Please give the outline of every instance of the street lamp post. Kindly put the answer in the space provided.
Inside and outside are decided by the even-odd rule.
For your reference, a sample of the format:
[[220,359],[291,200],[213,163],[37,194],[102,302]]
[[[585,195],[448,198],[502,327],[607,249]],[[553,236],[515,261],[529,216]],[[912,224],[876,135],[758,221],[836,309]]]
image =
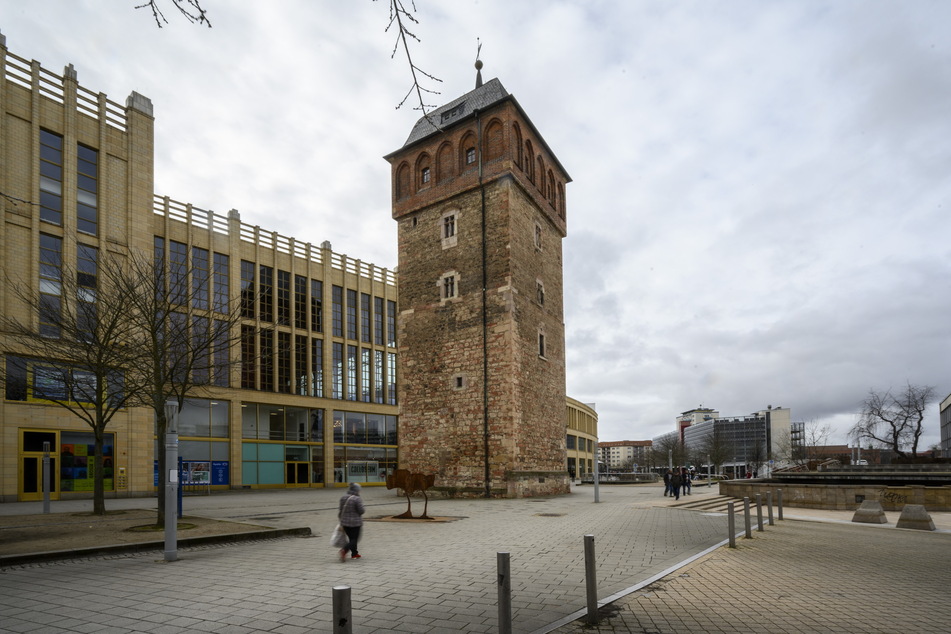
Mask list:
[[165,438],[165,464],[167,468],[165,490],[165,533],[164,556],[165,562],[177,561],[177,515],[178,463],[178,420],[179,408],[177,400],[169,399],[165,404],[166,431]]

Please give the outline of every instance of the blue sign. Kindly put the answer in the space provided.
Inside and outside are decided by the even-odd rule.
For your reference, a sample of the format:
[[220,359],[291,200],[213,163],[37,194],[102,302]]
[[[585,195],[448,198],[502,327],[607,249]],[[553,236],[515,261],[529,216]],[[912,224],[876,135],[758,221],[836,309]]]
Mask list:
[[211,485],[228,485],[230,482],[230,465],[228,461],[212,461],[211,474]]

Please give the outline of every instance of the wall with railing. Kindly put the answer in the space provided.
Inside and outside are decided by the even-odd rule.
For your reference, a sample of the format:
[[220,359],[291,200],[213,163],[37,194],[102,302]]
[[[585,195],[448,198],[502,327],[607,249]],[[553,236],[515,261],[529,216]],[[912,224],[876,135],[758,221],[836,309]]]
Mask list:
[[389,285],[396,286],[396,275],[394,271],[376,266],[314,245],[281,235],[241,221],[235,210],[227,216],[157,195],[153,199],[153,212],[157,215],[229,237],[232,231],[236,231],[240,240],[260,247],[295,256],[321,265],[326,254],[332,268]]
[[[71,64],[64,69],[64,75],[58,75],[42,67],[39,62],[27,60],[7,51],[4,42],[5,38],[0,34],[0,70],[5,80],[32,91],[36,91],[41,95],[61,105],[65,105],[65,94],[64,85],[67,79],[76,80],[76,72]],[[104,93],[96,93],[76,84],[76,111],[95,120],[102,120],[108,125],[122,132],[127,132],[127,122],[125,106],[109,100]]]

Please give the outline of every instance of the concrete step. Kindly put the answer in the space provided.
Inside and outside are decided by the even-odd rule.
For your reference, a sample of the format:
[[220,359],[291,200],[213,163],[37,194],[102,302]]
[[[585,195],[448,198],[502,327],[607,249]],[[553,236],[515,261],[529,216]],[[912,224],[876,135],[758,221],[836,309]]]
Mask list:
[[727,512],[729,502],[738,502],[738,499],[728,496],[717,495],[715,496],[705,496],[692,501],[688,495],[686,500],[682,495],[681,500],[668,505],[669,508],[676,508],[686,510],[692,510],[712,512]]

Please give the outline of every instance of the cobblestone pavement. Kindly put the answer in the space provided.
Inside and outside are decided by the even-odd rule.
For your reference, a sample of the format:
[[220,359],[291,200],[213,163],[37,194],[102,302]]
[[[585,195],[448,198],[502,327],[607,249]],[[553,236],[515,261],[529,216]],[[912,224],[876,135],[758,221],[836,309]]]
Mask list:
[[602,618],[596,627],[577,621],[554,630],[557,634],[630,632],[658,634],[693,632],[716,633],[764,632],[775,633],[946,633],[951,631],[951,604],[948,600],[951,586],[951,533],[932,533],[894,528],[885,530],[866,525],[810,522],[787,520],[762,532],[754,531],[752,540],[737,538],[737,548],[721,548],[601,609]]
[[[282,632],[332,632],[332,588],[342,585],[351,587],[354,632],[493,632],[498,630],[497,552],[511,553],[513,632],[796,632],[949,631],[948,593],[951,531],[932,533],[866,525],[795,521],[801,509],[786,509],[786,519],[747,540],[737,538],[738,549],[715,548],[728,538],[724,514],[670,508],[658,486],[601,486],[596,504],[592,487],[576,487],[569,496],[523,500],[435,500],[428,512],[452,520],[436,524],[367,522],[360,548],[365,558],[341,564],[327,543],[341,490],[286,490],[236,493],[186,499],[185,514],[286,528],[309,526],[317,536],[182,549],[177,562],[165,563],[161,552],[93,558],[0,569],[0,632]],[[598,589],[605,617],[596,628],[585,624],[584,536],[595,535]],[[364,488],[369,519],[400,513],[407,503],[388,490]],[[109,508],[154,508],[155,499],[108,500]],[[1,504],[0,515],[37,512],[30,504]],[[68,512],[84,502],[54,502],[54,512]],[[695,486],[692,501],[714,496],[716,491]],[[942,514],[935,524],[951,529],[951,514]],[[830,512],[820,519],[836,520],[848,514]]]
[[[659,573],[726,538],[725,517],[652,506],[651,500],[663,501],[658,487],[601,487],[599,503],[594,503],[591,486],[576,488],[570,496],[521,500],[435,500],[429,504],[429,514],[456,520],[437,524],[367,522],[360,546],[363,559],[340,564],[326,540],[336,521],[337,490],[255,492],[186,499],[185,514],[268,524],[275,527],[310,526],[316,536],[181,550],[178,562],[164,563],[161,553],[115,556],[6,568],[0,573],[0,632],[310,632],[331,631],[333,586],[351,586],[354,632],[491,632],[498,627],[497,552],[510,552],[514,632],[541,631],[585,606],[584,534],[595,535],[599,591],[606,596]],[[405,500],[384,489],[364,487],[368,517],[392,515],[405,509]],[[110,500],[106,506],[154,505],[154,500]],[[25,505],[23,513],[36,512]]]

